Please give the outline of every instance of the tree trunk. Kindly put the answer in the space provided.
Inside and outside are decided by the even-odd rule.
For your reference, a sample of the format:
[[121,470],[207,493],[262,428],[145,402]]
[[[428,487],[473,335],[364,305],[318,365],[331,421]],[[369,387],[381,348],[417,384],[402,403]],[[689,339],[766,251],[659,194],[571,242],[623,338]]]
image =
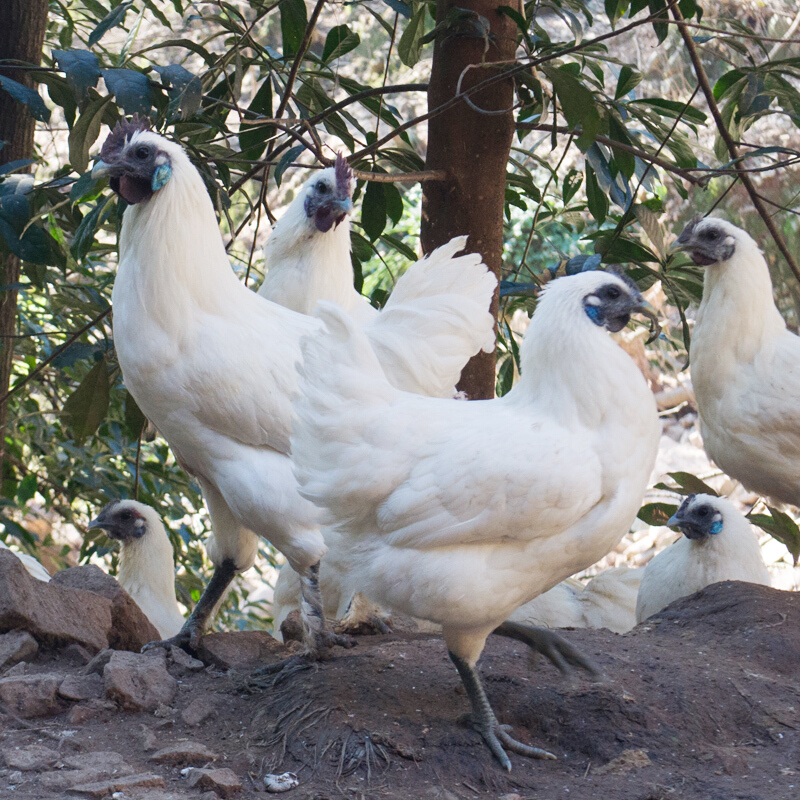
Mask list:
[[[469,97],[476,108],[494,111],[508,109],[507,113],[495,115],[481,114],[462,101],[429,120],[426,169],[447,171],[448,181],[431,181],[423,184],[421,235],[422,250],[426,254],[458,235],[469,235],[468,250],[480,253],[487,266],[500,278],[503,247],[503,218],[506,170],[514,131],[514,116],[511,110],[514,100],[513,79],[507,79]],[[459,78],[468,66],[488,62],[513,60],[516,52],[517,27],[513,20],[497,11],[500,5],[509,5],[521,11],[521,3],[500,0],[437,0],[437,23],[443,23],[450,8],[470,9],[489,21],[491,33],[489,50],[484,54],[485,41],[474,34],[450,30],[439,34],[435,43],[431,76],[428,92],[428,106],[431,111],[455,96]],[[465,366],[458,387],[471,399],[493,398],[495,383],[495,354],[479,353]],[[476,68],[468,71],[462,81],[462,91],[498,73],[500,69]],[[492,313],[497,317],[498,297],[496,293],[491,306]]]
[[[0,0],[0,59],[37,65],[41,62],[48,10],[48,0]],[[16,160],[33,157],[35,123],[26,106],[15,100],[5,91],[0,90],[0,141],[7,142],[0,150],[0,165]],[[0,396],[4,396],[9,389],[13,365],[17,310],[17,292],[11,288],[0,292]],[[18,283],[20,275],[20,260],[11,254],[0,260],[2,286]],[[7,425],[7,402],[0,403],[0,480],[2,479]],[[35,85],[25,71],[0,69],[0,73],[29,87]]]

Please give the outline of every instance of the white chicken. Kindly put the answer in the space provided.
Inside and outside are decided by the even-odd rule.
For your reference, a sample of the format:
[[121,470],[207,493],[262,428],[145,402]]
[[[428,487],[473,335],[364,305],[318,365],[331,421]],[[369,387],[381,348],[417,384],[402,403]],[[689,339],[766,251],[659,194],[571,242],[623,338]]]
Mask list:
[[89,529],[103,529],[111,539],[121,542],[117,579],[119,583],[134,600],[163,638],[172,637],[179,633],[185,621],[177,602],[174,579],[174,551],[161,519],[154,508],[131,499],[108,503],[89,524]]
[[745,231],[719,218],[694,219],[683,231],[673,247],[688,251],[694,263],[705,267],[703,295],[692,334],[690,352],[691,374],[700,420],[702,438],[707,454],[722,470],[752,491],[800,507],[800,410],[797,399],[800,394],[800,338],[789,331],[774,302],[768,266],[756,242]]
[[[367,339],[344,311],[326,302],[317,311],[328,330],[305,338],[292,454],[303,495],[326,510],[326,521],[337,526],[358,589],[381,606],[442,625],[444,640],[471,700],[474,724],[498,760],[510,770],[505,748],[527,756],[552,757],[513,739],[495,718],[475,667],[486,639],[516,608],[604,556],[625,535],[639,508],[658,447],[660,428],[653,396],[632,360],[604,332],[624,328],[632,312],[648,308],[637,289],[618,276],[598,271],[553,281],[544,291],[521,348],[522,377],[513,390],[501,399],[469,402],[416,396],[398,391],[387,382]],[[563,639],[548,631],[507,622],[498,631],[524,641],[562,666],[587,663]]]
[[687,496],[675,514],[666,524],[680,529],[685,535],[654,557],[645,567],[639,590],[636,607],[636,623],[644,621],[677,599],[696,593],[708,585],[726,580],[743,581],[770,586],[771,580],[762,557],[758,540],[746,518],[725,498],[704,494]]
[[[178,636],[165,642],[194,649],[211,612],[236,573],[249,568],[255,559],[259,535],[270,541],[301,576],[307,655],[313,657],[334,644],[349,645],[349,640],[325,631],[317,582],[318,563],[326,551],[314,506],[299,495],[288,453],[292,419],[290,399],[296,389],[295,363],[300,359],[300,337],[321,328],[319,321],[269,302],[246,289],[230,268],[211,201],[200,176],[180,146],[148,130],[146,121],[135,119],[119,125],[106,140],[92,175],[109,175],[111,186],[131,205],[125,211],[119,245],[120,257],[113,295],[115,346],[128,391],[171,446],[181,464],[199,481],[215,530],[208,552],[215,565],[214,576]],[[401,291],[395,313],[381,313],[368,329],[378,344],[401,339],[400,327],[408,340],[397,358],[413,362],[416,342],[427,374],[435,374],[440,363],[454,376],[452,344],[477,319],[460,310],[458,293],[442,290],[440,314],[408,314]],[[479,321],[486,346],[490,341],[492,321],[487,309],[494,280],[476,254],[453,258],[465,241],[457,239],[411,268],[423,274],[441,272],[452,283],[462,276],[489,287]],[[334,217],[338,212],[331,204],[319,203],[314,218]]]
[[35,558],[25,553],[19,552],[10,548],[0,539],[0,548],[7,550],[12,553],[21,561],[25,568],[32,577],[43,582],[49,582],[51,577],[49,573],[41,563]]

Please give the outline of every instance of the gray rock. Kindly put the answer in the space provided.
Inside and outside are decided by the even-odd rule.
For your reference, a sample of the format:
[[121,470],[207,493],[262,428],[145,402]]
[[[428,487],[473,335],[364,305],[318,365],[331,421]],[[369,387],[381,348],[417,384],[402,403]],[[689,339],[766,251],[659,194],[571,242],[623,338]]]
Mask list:
[[26,747],[16,748],[6,748],[1,751],[7,767],[14,770],[29,771],[50,769],[58,763],[60,757],[58,752],[42,745],[34,744]]
[[[12,676],[0,679],[0,699],[12,713],[23,718],[29,718],[53,715],[59,713],[60,709],[57,697],[57,692],[63,676],[54,674],[37,674],[33,675]],[[42,582],[36,581],[43,585],[47,585]]]
[[181,712],[181,716],[185,724],[193,726],[198,725],[214,714],[217,708],[217,704],[213,697],[205,696],[198,696]]
[[38,652],[38,645],[36,641],[30,634],[25,631],[14,631],[0,635],[0,669],[10,666],[22,661],[34,658]]
[[73,706],[68,713],[66,720],[68,725],[82,725],[99,718],[107,718],[112,713],[118,710],[116,703],[107,700],[91,699]]
[[12,630],[27,630],[41,646],[58,647],[75,642],[96,651],[108,645],[108,634],[112,626],[111,604],[109,600],[92,593],[60,586],[53,582],[38,581],[29,574],[20,560],[11,551],[1,550],[0,555],[0,633]]
[[201,637],[198,654],[204,663],[214,665],[224,669],[250,669],[286,656],[286,650],[282,643],[263,631],[246,631],[231,633],[214,633]]
[[159,750],[151,756],[151,761],[175,765],[201,765],[215,760],[219,757],[202,743],[189,741],[185,741],[172,744]]
[[205,668],[205,664],[201,661],[194,658],[185,651],[177,647],[173,646],[169,648],[169,658],[176,666],[180,667],[189,672],[195,672]]
[[212,790],[222,797],[227,798],[231,797],[242,789],[242,782],[232,770],[227,768],[213,769],[202,769],[194,768],[187,772],[187,785],[192,788],[207,789]]
[[177,681],[166,671],[164,651],[156,651],[156,655],[141,654],[115,650],[103,671],[106,697],[117,702],[123,709],[135,711],[153,711],[161,704],[169,704],[177,693]]
[[66,790],[72,794],[83,794],[93,797],[104,797],[115,792],[124,792],[128,790],[140,788],[156,788],[165,786],[165,780],[162,776],[152,773],[142,773],[101,781],[74,785]]
[[78,701],[100,698],[103,693],[104,685],[103,678],[97,673],[86,675],[70,675],[65,678],[59,687],[58,691],[59,695],[69,700]]
[[158,632],[136,603],[114,578],[95,565],[84,565],[59,571],[52,578],[51,583],[75,589],[87,591],[103,597],[110,601],[111,605],[112,626],[108,636],[108,646],[114,649],[134,651],[138,653],[145,644],[161,637]]

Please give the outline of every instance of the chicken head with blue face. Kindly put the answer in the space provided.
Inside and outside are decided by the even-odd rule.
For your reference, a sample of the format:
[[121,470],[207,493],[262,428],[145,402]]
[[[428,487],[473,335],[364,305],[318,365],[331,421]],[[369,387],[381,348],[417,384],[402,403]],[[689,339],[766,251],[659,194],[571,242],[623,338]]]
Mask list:
[[672,528],[678,528],[688,538],[692,540],[702,540],[722,532],[724,523],[722,511],[713,505],[707,495],[701,495],[689,494],[676,512],[669,520],[667,525]]
[[352,210],[353,206],[351,197],[354,186],[353,172],[341,154],[337,154],[334,167],[323,170],[318,177],[307,184],[304,205],[306,216],[320,232],[324,233],[338,226]]
[[673,245],[672,250],[687,251],[694,263],[700,266],[707,266],[728,261],[733,257],[736,249],[736,228],[722,219],[696,217],[687,225]]
[[604,327],[611,332],[618,332],[628,324],[631,314],[635,312],[640,313],[651,319],[658,320],[655,310],[642,296],[638,288],[634,283],[623,276],[615,276],[584,297],[583,306],[586,314],[592,322],[599,326]]
[[170,180],[172,168],[168,154],[164,153],[158,146],[156,137],[151,138],[140,135],[150,130],[149,120],[135,115],[132,119],[118,123],[103,145],[100,160],[96,162],[92,172],[93,179],[108,176],[111,189],[130,204],[135,204],[148,200]]

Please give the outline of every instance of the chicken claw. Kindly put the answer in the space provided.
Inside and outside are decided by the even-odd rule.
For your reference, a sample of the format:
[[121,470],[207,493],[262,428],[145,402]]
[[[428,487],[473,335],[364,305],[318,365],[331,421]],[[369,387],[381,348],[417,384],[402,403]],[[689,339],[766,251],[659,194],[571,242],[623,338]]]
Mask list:
[[356,593],[353,597],[344,616],[339,621],[335,628],[336,632],[341,634],[362,635],[389,634],[392,630],[391,618],[377,606],[373,604],[361,593]]
[[574,647],[562,637],[550,630],[507,621],[494,630],[494,634],[517,640],[526,644],[534,651],[543,655],[565,676],[574,674],[574,668],[580,668],[596,679],[602,676],[600,670],[596,667]]

